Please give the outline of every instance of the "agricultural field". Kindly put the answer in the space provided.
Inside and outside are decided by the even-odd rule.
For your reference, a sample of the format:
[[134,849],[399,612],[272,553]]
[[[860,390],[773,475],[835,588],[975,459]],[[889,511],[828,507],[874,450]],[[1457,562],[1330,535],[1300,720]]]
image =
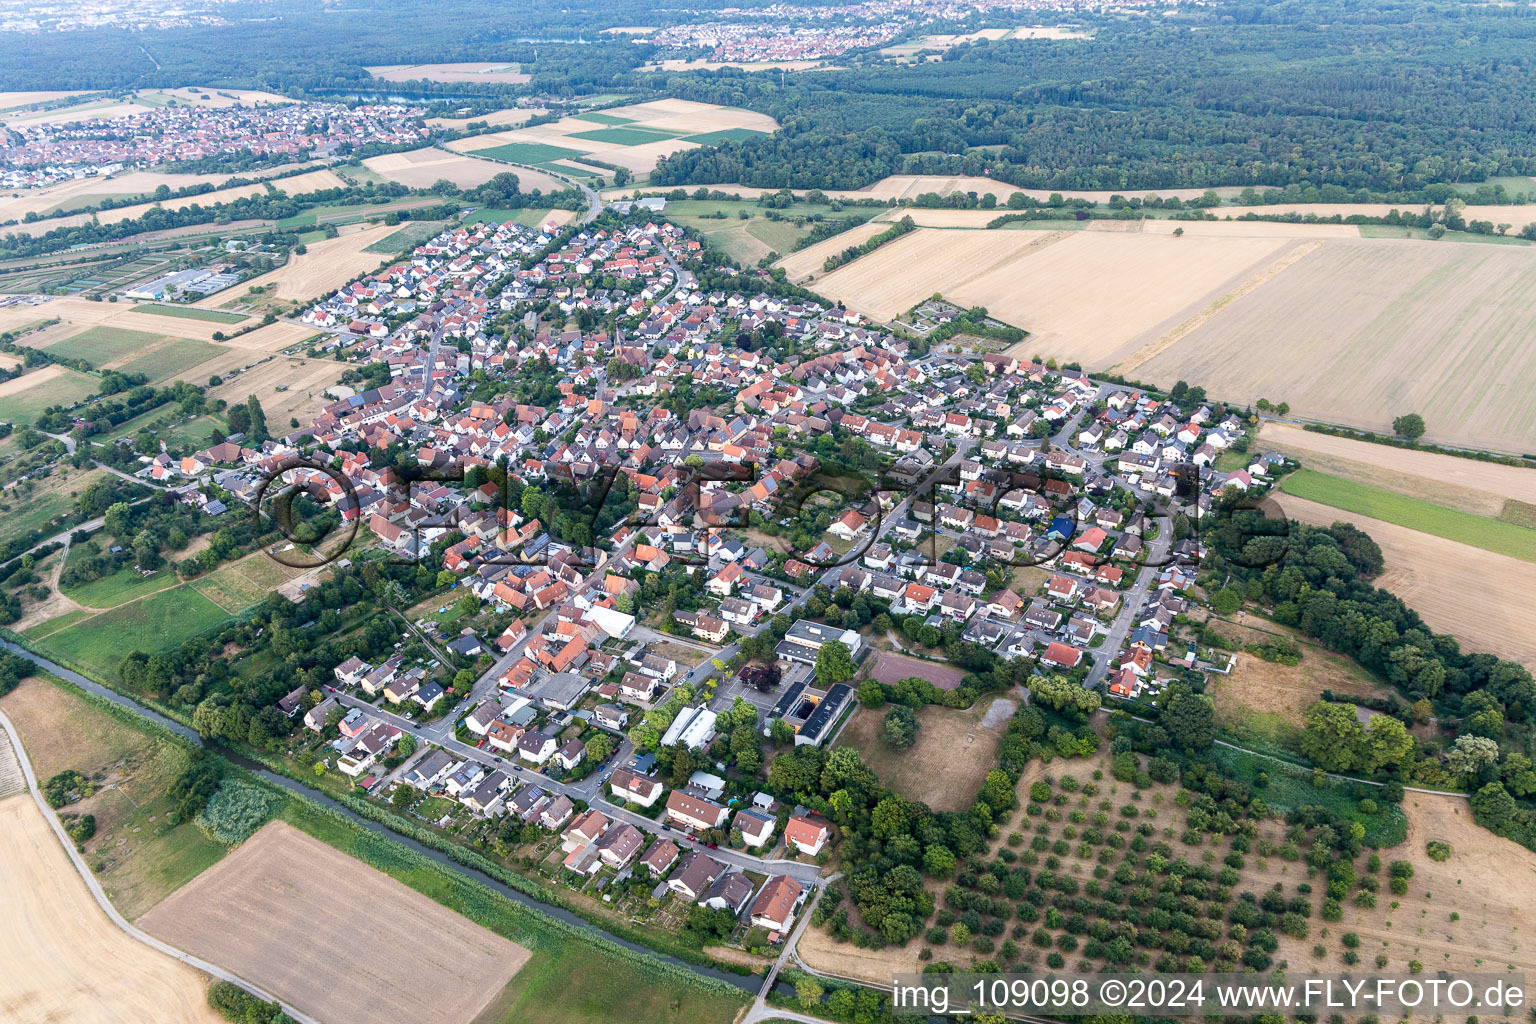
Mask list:
[[701,143],[687,141],[686,136],[741,137],[736,132],[772,133],[779,126],[770,117],[744,110],[674,99],[665,99],[604,110],[602,121],[569,116],[553,123],[457,140],[447,145],[458,152],[473,152],[500,159],[546,167],[557,172],[582,173],[582,166],[569,161],[585,154],[642,175],[650,171],[660,157]]
[[116,909],[133,921],[174,890],[223,857],[226,847],[207,838],[190,822],[175,824],[172,819],[173,802],[166,793],[173,778],[186,767],[189,755],[184,748],[141,731],[87,703],[78,692],[50,678],[35,677],[26,681],[0,704],[18,728],[40,780],[72,768],[96,780],[96,792],[68,808],[70,813],[94,815],[98,832],[83,844],[86,861]]
[[1481,516],[1342,477],[1301,469],[1281,481],[1280,490],[1287,494],[1467,545],[1530,562],[1536,562],[1536,531],[1513,523]]
[[466,130],[470,124],[486,124],[493,127],[516,126],[547,112],[541,108],[514,107],[495,111],[490,114],[459,118],[436,117],[427,119],[426,123],[431,127],[455,130]]
[[966,34],[930,34],[879,49],[882,55],[898,57],[908,57],[921,50],[944,51],[959,45],[983,40],[994,41],[1009,39],[1031,39],[1054,40],[1082,39],[1089,38],[1088,33],[1059,26],[1026,26],[1015,28],[989,28]]
[[1013,701],[984,695],[971,710],[958,710],[931,705],[917,709],[919,728],[915,745],[899,752],[880,738],[880,728],[888,708],[859,708],[845,726],[838,745],[853,747],[882,781],[907,798],[923,802],[936,811],[965,809],[971,806],[987,773],[997,766],[997,746],[1013,709],[1005,709],[1005,713],[988,715],[988,710],[998,701],[1013,705]]
[[1536,567],[1527,562],[1279,492],[1273,499],[1286,516],[1316,525],[1347,521],[1367,532],[1383,551],[1386,570],[1372,583],[1395,594],[1421,615],[1432,629],[1455,636],[1467,650],[1493,652],[1536,669],[1536,615],[1527,596],[1536,589]]
[[[44,317],[62,321],[58,328],[22,339],[21,343],[34,347],[51,347],[67,329],[110,328],[145,335],[209,342],[215,332],[230,333],[227,325],[184,316],[169,315],[158,310],[144,310],[129,302],[99,302],[73,297],[59,297],[31,309],[30,314],[20,309],[0,311],[0,329],[4,329],[13,314],[15,319]],[[109,343],[110,332],[92,336],[95,344]]]
[[520,70],[518,64],[502,62],[452,63],[377,66],[365,68],[374,78],[391,82],[405,82],[419,80],[439,82],[519,84],[528,82],[532,76]]
[[[217,864],[167,898],[141,919],[140,925],[153,936],[225,966],[322,1020],[347,1020],[365,1005],[374,1019],[422,1021],[426,1024],[461,1024],[474,1018],[512,979],[528,959],[530,951],[458,915],[409,887],[280,821],[270,823]],[[396,935],[386,951],[361,937]]]
[[[346,366],[333,360],[277,355],[235,375],[225,374],[222,384],[208,390],[209,399],[221,398],[230,403],[243,401],[253,394],[259,398],[270,424],[286,424],[291,417],[306,423],[334,399],[325,397],[324,392],[336,383]],[[313,329],[301,328],[293,341],[299,341],[314,334]],[[252,362],[252,353],[244,351],[239,363]],[[197,383],[207,383],[204,377]],[[273,325],[291,327],[302,325]]]
[[176,377],[220,354],[219,347],[207,342],[155,334],[118,327],[97,326],[48,345],[45,350],[57,357],[84,360],[98,370],[110,369],[146,376],[152,384]]
[[98,385],[96,378],[62,366],[50,365],[35,370],[0,384],[0,420],[29,423],[48,408],[55,405],[71,405],[96,392]]
[[838,235],[824,240],[781,258],[775,265],[785,270],[791,281],[805,281],[822,274],[824,262],[827,257],[841,252],[848,247],[859,245],[880,232],[888,229],[888,225],[872,220]]
[[133,307],[134,312],[199,320],[225,324],[237,324],[248,318],[243,315],[228,313],[191,306],[174,305],[159,303],[143,303]]
[[222,608],[189,586],[181,585],[125,603],[48,637],[46,647],[104,679],[115,680],[123,658],[133,650],[156,652],[177,646],[186,640],[214,629],[230,617]]
[[[818,216],[831,220],[868,220],[879,209],[855,207],[834,211],[830,205],[801,203],[774,212],[784,219],[768,219],[767,210],[751,201],[680,200],[669,202],[665,214],[667,220],[698,231],[730,257],[744,264],[752,264],[771,253],[786,254],[816,226],[814,222],[795,223],[795,218]],[[842,238],[841,249],[857,242],[852,233],[866,227],[859,223],[842,234],[811,247],[821,251],[824,246]],[[862,233],[864,239],[884,228]],[[819,259],[813,269],[821,269]]]
[[1526,343],[1536,325],[1536,313],[1524,299],[1536,285],[1536,258],[1513,247],[1363,240],[1329,242],[1234,302],[1136,370],[1136,377],[1168,385],[1178,379],[1201,381],[1213,397],[1248,403],[1260,397],[1289,402],[1294,415],[1388,432],[1393,416],[1412,411],[1425,416],[1428,440],[1518,452],[1529,450],[1536,435],[1536,409],[1525,397],[1536,382],[1536,350]]
[[[1066,235],[1059,233],[960,231],[920,229],[901,236],[870,253],[825,275],[814,272],[815,290],[877,320],[889,320],[938,292],[960,303],[954,294],[995,269],[1014,267],[1032,251],[1052,246]],[[852,238],[830,251],[837,251],[851,243]]]
[[[27,234],[42,234],[59,227],[88,223],[93,215],[103,224],[111,224],[140,217],[148,210],[157,206],[170,210],[178,210],[195,204],[206,207],[240,198],[265,194],[267,190],[263,183],[254,183],[176,199],[169,199],[159,203],[149,202],[106,210],[94,215],[82,213],[18,224],[13,230]],[[322,190],[344,187],[346,183],[329,169],[320,169],[272,181],[274,188],[289,195],[296,195]]]
[[150,1020],[172,1024],[217,1024],[223,1019],[206,1004],[206,978],[197,971],[134,940],[117,928],[97,905],[30,795],[15,795],[0,802],[0,868],[8,883],[0,889],[0,953],[7,967],[0,975],[0,1005],[14,1024],[34,1024],[66,1020],[92,1024],[122,1024]]
[[393,257],[407,252],[428,241],[442,231],[448,223],[447,221],[418,221],[412,220],[394,231],[379,238],[364,248],[363,252],[378,254],[382,257]]
[[[1274,257],[1285,243],[1279,239],[1179,238],[1116,232],[1043,233],[1050,241],[977,274],[969,274],[941,290],[947,299],[963,306],[985,306],[997,318],[1030,331],[1025,353],[1078,361],[1088,368],[1103,367],[1123,348],[1134,350],[1147,338],[1158,336],[1189,314],[1191,307],[1202,308],[1249,270]],[[1038,231],[1025,236],[1043,237]]]
[[283,266],[252,279],[244,284],[202,300],[197,307],[213,315],[229,316],[209,308],[217,303],[222,306],[245,305],[253,300],[253,289],[261,289],[260,302],[300,302],[326,296],[361,273],[376,269],[386,261],[385,256],[369,251],[369,247],[388,235],[389,229],[381,225],[362,224],[340,229],[336,238],[324,239],[307,244],[304,254],[291,254]]
[[1475,515],[1516,521],[1522,506],[1536,506],[1536,469],[1503,465],[1430,452],[1402,448],[1310,431],[1270,420],[1262,425],[1257,440],[1264,450],[1277,450],[1298,459],[1308,468],[1461,510]]
[[479,209],[461,219],[463,224],[486,223],[502,224],[509,221],[531,227],[539,227],[552,222],[557,225],[568,224],[577,217],[575,211],[560,209],[547,209],[526,208],[522,209]]
[[[388,154],[367,158],[363,165],[385,178],[413,188],[427,188],[440,180],[447,179],[463,189],[478,186],[511,169],[491,162],[433,147]],[[552,179],[545,182],[530,179],[525,182],[523,173],[519,172],[520,187],[527,192],[536,188],[558,191],[563,187]]]

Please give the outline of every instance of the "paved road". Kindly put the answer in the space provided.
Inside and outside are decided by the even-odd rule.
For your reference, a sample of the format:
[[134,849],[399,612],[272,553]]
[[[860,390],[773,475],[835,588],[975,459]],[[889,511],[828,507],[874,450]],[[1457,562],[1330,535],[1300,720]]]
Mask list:
[[219,966],[174,947],[136,928],[121,915],[107,898],[99,883],[65,832],[57,816],[42,796],[29,758],[13,725],[4,713],[0,711],[0,725],[8,735],[31,795],[93,897],[106,915],[117,927],[134,940],[188,965],[214,978],[234,984],[261,999],[280,1004],[284,1012],[303,1024],[320,1024],[320,1022],[245,979]]

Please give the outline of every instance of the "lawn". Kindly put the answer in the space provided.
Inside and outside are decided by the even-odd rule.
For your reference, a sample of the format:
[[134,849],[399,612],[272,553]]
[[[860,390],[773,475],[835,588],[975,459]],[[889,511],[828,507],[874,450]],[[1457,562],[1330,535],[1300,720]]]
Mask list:
[[654,129],[633,127],[610,127],[575,133],[571,133],[568,137],[592,141],[613,143],[625,146],[635,146],[670,140],[677,136],[673,133]]
[[57,405],[72,406],[97,391],[100,384],[96,377],[68,368],[56,365],[34,370],[19,378],[13,378],[0,393],[0,419],[16,423],[30,423],[48,408]]
[[686,136],[685,141],[706,145],[714,145],[728,141],[749,141],[753,139],[763,137],[765,133],[743,128],[732,128],[706,133]]
[[1340,477],[1303,469],[1288,476],[1281,484],[1281,490],[1288,494],[1493,552],[1536,563],[1536,531],[1501,520],[1469,513]]
[[191,638],[212,630],[230,618],[225,611],[191,587],[183,585],[171,588],[102,613],[48,637],[43,646],[81,665],[91,672],[114,681],[118,681],[118,670],[125,656],[132,651],[158,652],[172,648]]
[[579,151],[571,149],[539,143],[505,143],[488,149],[474,151],[473,155],[512,162],[534,165],[549,163],[565,158],[582,156]]
[[131,311],[164,316],[178,317],[227,324],[236,324],[248,318],[244,315],[186,306],[156,303],[142,303],[134,306]]

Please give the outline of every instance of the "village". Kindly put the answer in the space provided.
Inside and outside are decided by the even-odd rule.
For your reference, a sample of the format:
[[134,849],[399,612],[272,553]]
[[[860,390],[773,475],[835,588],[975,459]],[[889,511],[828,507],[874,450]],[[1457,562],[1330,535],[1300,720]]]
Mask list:
[[417,143],[427,137],[420,107],[387,103],[350,106],[337,103],[286,102],[219,106],[175,105],[91,120],[29,123],[5,126],[0,147],[0,188],[38,187],[75,178],[112,175],[128,168],[183,164],[224,156],[245,155],[281,162],[336,157],[370,145],[394,146]]
[[[1249,454],[1245,420],[1196,396],[1181,403],[1002,352],[969,357],[947,343],[925,352],[848,311],[762,291],[699,290],[706,268],[697,241],[636,207],[622,228],[480,225],[449,228],[402,260],[339,290],[302,314],[350,364],[389,368],[374,387],[345,393],[310,424],[252,450],[232,439],[189,455],[145,457],[144,478],[183,487],[188,502],[255,502],[272,478],[304,490],[357,536],[344,559],[441,560],[439,617],[411,622],[392,659],[338,663],[322,700],[298,687],[279,706],[313,733],[317,755],[368,793],[464,837],[501,838],[536,870],[642,919],[677,929],[688,917],[672,905],[731,913],[730,942],[761,950],[781,941],[818,882],[836,831],[827,817],[773,793],[761,748],[831,747],[856,706],[860,678],[889,685],[912,675],[952,691],[964,678],[939,653],[952,641],[992,662],[1031,665],[1136,707],[1176,681],[1229,670],[1231,655],[1199,642],[1199,523],[1230,495],[1259,496],[1286,463],[1279,454]],[[473,399],[477,381],[506,376],[526,383],[490,401]],[[422,472],[403,475],[373,454],[408,452]],[[321,568],[284,591],[294,601],[327,570]]]

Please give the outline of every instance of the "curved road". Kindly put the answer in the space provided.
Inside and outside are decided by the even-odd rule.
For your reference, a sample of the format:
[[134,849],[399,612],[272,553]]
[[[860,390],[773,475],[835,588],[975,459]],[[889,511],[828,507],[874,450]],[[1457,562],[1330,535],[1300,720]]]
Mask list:
[[99,883],[67,836],[57,816],[42,797],[30,760],[12,723],[4,713],[0,711],[0,725],[9,736],[29,791],[93,897],[110,920],[129,937],[217,979],[234,984],[265,1001],[278,1003],[285,1013],[303,1024],[320,1024],[320,1022],[236,974],[170,945],[140,930],[123,918],[107,898]]

